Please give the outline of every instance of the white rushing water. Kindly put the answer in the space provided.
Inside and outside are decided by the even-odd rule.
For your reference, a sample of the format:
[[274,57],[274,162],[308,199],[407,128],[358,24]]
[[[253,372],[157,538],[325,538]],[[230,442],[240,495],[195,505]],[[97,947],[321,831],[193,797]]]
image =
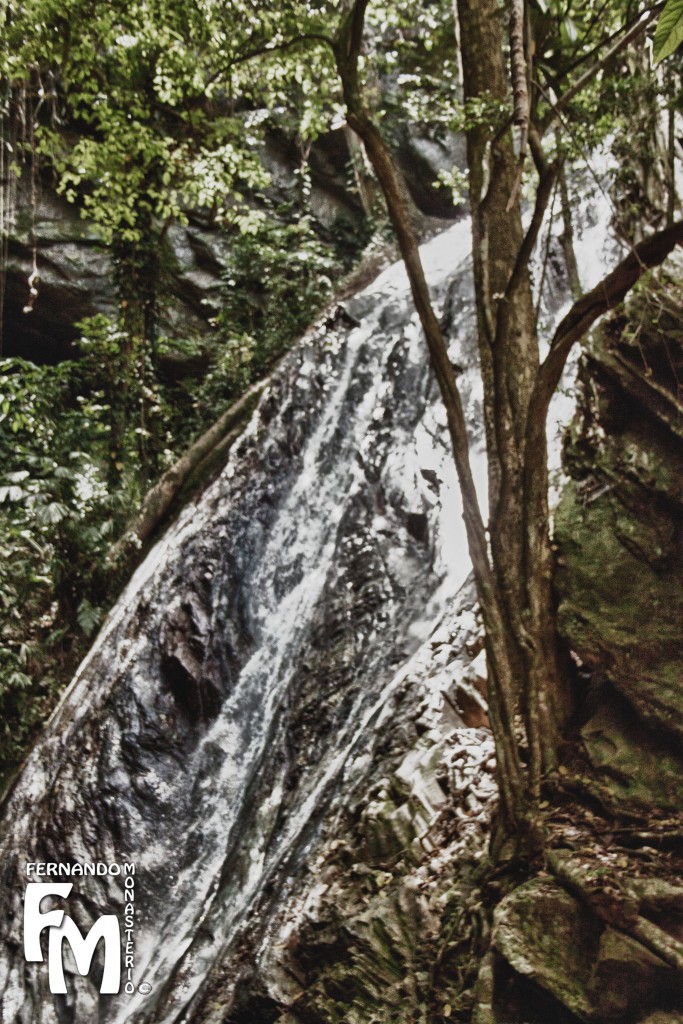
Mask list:
[[[367,737],[405,666],[449,605],[469,571],[461,508],[441,408],[403,268],[397,263],[347,305],[359,326],[330,325],[308,335],[279,370],[220,477],[197,503],[187,508],[137,571],[32,754],[5,809],[1,853],[9,899],[0,958],[1,1024],[117,1024],[198,1020],[201,991],[229,960],[255,905],[272,900],[312,847],[325,813],[342,796],[349,772],[368,769]],[[71,976],[67,997],[48,992],[45,965],[23,963],[20,923],[26,861],[136,862],[139,901],[135,932],[135,995],[101,998],[93,981]],[[426,273],[439,313],[449,304],[451,358],[465,369],[459,380],[472,439],[473,469],[481,501],[486,503],[486,470],[470,276],[470,224],[463,220],[422,247]],[[609,211],[598,202],[576,244],[583,283],[590,288],[603,273]],[[123,894],[118,879],[84,879],[70,912],[85,930],[103,909],[120,909]],[[560,283],[550,274],[544,317],[548,323],[564,312]],[[559,395],[550,421],[553,438],[571,411],[571,395]]]

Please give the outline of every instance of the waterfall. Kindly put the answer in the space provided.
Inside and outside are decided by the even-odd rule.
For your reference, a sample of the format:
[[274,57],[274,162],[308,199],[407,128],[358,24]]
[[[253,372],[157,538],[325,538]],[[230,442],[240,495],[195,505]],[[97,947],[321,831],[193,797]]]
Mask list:
[[[403,269],[396,264],[350,302],[308,333],[280,366],[218,480],[184,512],[136,572],[29,758],[4,810],[1,850],[5,912],[1,923],[0,990],[2,1024],[166,1024],[193,1020],[197,997],[212,970],[229,979],[256,905],[274,908],[315,845],[327,815],[351,785],[371,776],[375,724],[407,665],[451,605],[469,570],[459,497],[447,442],[446,424]],[[25,963],[21,923],[28,863],[135,864],[134,993],[101,996],[97,969],[81,978],[67,955],[67,994],[50,993],[46,963]],[[435,307],[448,325],[451,359],[463,370],[459,378],[471,439],[475,480],[485,503],[486,475],[471,282],[469,222],[463,220],[422,247]],[[125,902],[122,876],[75,877],[67,911],[85,934],[102,913],[122,915]],[[600,250],[607,233],[601,206],[579,241],[589,286],[601,272]],[[556,271],[547,273],[545,316],[553,319],[567,302]],[[555,422],[568,416],[561,398]]]

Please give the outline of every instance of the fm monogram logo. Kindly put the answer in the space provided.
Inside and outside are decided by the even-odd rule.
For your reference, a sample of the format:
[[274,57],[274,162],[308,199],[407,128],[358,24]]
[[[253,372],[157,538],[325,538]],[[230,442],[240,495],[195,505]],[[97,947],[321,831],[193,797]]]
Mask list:
[[121,980],[121,936],[119,922],[115,915],[102,915],[86,936],[82,935],[77,925],[63,910],[50,910],[42,913],[40,907],[43,899],[48,896],[68,898],[74,883],[49,882],[45,883],[30,882],[26,889],[24,909],[24,945],[25,957],[28,962],[44,962],[41,940],[42,931],[48,929],[48,974],[50,991],[54,994],[66,994],[67,990],[64,972],[63,948],[65,943],[69,945],[80,974],[85,976],[89,973],[94,953],[100,939],[104,940],[104,969],[100,990],[101,994],[115,994],[119,992]]

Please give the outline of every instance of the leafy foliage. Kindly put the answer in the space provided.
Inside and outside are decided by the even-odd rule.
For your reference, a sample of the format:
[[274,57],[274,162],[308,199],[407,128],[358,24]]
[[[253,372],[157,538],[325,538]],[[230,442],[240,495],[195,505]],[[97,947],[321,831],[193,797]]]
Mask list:
[[[94,582],[88,569],[110,541],[112,522],[106,494],[95,461],[83,448],[96,445],[101,431],[101,411],[95,400],[83,398],[78,412],[69,407],[74,367],[39,368],[18,359],[0,363],[0,452],[3,469],[0,478],[0,635],[2,639],[0,661],[0,710],[4,733],[0,771],[17,756],[28,734],[50,704],[54,692],[62,682],[58,671],[79,641],[64,628],[70,606],[78,612],[78,603]],[[79,588],[71,577],[71,564],[75,555],[83,575]],[[99,620],[101,610],[93,605],[90,621],[91,632]]]
[[[7,47],[0,70],[10,82],[37,84],[44,106],[38,129],[39,152],[58,173],[59,189],[70,201],[81,200],[84,215],[100,226],[105,241],[141,242],[153,223],[158,228],[172,219],[184,221],[186,208],[209,208],[221,222],[249,227],[251,211],[243,193],[267,186],[268,176],[259,157],[267,119],[253,116],[259,110],[277,110],[285,118],[293,111],[291,82],[295,84],[297,124],[306,135],[319,128],[320,86],[325,69],[318,58],[294,61],[271,57],[267,74],[255,77],[242,52],[276,46],[281,34],[273,31],[275,19],[265,12],[257,17],[250,2],[232,3],[229,10],[210,4],[188,6],[173,0],[139,0],[92,5],[83,0],[69,0],[63,5],[47,0],[30,0],[9,17]],[[292,4],[291,18],[308,14],[306,5]]]
[[[288,344],[308,326],[315,311],[321,307],[332,292],[332,276],[336,268],[335,259],[313,230],[310,218],[305,217],[291,224],[274,219],[266,222],[259,233],[244,238],[232,253],[224,277],[223,307],[217,319],[218,334],[223,340],[223,366],[231,365],[237,387],[246,386],[254,376],[262,375],[284,351]],[[236,323],[247,329],[237,336],[233,333]]]
[[668,0],[660,16],[654,38],[654,53],[656,61],[661,61],[675,52],[683,41],[683,0]]

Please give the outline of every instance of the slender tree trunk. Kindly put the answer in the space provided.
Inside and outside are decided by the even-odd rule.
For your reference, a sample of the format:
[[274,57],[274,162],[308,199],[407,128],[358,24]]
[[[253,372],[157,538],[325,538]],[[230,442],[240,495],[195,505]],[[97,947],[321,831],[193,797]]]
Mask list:
[[518,814],[525,788],[524,772],[515,738],[514,722],[515,706],[513,698],[516,668],[510,657],[509,632],[497,580],[491,570],[486,534],[471,471],[467,430],[460,396],[445,340],[432,306],[415,236],[401,182],[382,136],[365,106],[358,80],[357,68],[366,0],[359,0],[347,15],[336,48],[336,57],[346,103],[348,123],[361,139],[380,183],[407,272],[415,304],[424,332],[431,361],[446,409],[450,439],[463,499],[463,514],[485,628],[489,670],[489,710],[496,741],[502,815],[510,830],[518,826]]
[[[551,711],[548,691],[558,690],[560,677],[554,632],[551,549],[547,533],[548,515],[545,501],[529,507],[524,490],[524,475],[527,416],[540,361],[529,262],[553,184],[553,169],[547,169],[539,186],[536,214],[526,237],[522,225],[518,183],[520,162],[515,154],[509,124],[492,125],[490,118],[468,129],[467,144],[481,363],[483,372],[490,470],[490,532],[494,568],[504,600],[511,657],[517,667],[517,699],[525,717],[533,794],[538,798],[542,770],[551,766],[557,741],[555,715]],[[505,67],[503,26],[497,0],[457,0],[465,102],[491,99],[505,108],[511,98]],[[524,5],[515,0],[510,21],[515,121],[523,128],[522,140],[525,145],[529,114],[524,39]],[[538,460],[546,464],[544,434]],[[531,544],[527,521],[536,523]]]
[[574,236],[571,206],[564,166],[560,171],[559,178],[560,201],[563,230],[560,239],[562,247],[566,271],[573,298],[577,300],[581,295],[581,287],[574,246]]

